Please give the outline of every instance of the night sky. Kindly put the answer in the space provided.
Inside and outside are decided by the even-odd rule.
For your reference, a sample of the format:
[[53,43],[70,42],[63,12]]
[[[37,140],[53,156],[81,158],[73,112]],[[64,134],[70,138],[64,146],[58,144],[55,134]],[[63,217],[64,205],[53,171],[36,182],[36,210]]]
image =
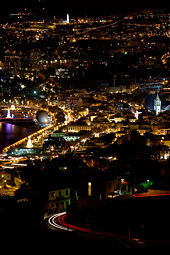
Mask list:
[[168,1],[164,0],[151,2],[150,0],[135,0],[137,1],[129,0],[104,0],[100,1],[88,0],[81,1],[73,0],[30,0],[5,0],[2,4],[0,11],[1,15],[21,9],[26,7],[29,8],[31,7],[34,11],[39,11],[43,7],[45,7],[49,14],[56,15],[62,15],[68,12],[74,16],[89,15],[100,15],[131,12],[132,11],[136,11],[140,9],[144,9],[149,8],[154,9],[158,8],[163,9],[168,9]]

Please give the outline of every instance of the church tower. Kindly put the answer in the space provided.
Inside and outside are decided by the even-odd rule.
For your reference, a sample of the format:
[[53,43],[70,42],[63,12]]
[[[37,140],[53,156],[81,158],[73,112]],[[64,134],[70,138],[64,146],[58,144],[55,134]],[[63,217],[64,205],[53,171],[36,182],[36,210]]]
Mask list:
[[156,113],[157,116],[160,112],[161,110],[161,101],[158,94],[157,95],[157,96],[155,100],[154,101],[154,109]]

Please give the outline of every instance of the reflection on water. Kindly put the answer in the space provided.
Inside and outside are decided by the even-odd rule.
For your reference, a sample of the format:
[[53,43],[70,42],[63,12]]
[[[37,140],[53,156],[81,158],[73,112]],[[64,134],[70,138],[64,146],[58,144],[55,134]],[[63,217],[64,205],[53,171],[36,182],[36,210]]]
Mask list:
[[36,128],[37,127],[31,126],[25,127],[8,123],[0,122],[0,151],[2,151],[5,147],[10,145],[11,144],[12,144],[26,136],[27,136],[32,133],[33,133]]

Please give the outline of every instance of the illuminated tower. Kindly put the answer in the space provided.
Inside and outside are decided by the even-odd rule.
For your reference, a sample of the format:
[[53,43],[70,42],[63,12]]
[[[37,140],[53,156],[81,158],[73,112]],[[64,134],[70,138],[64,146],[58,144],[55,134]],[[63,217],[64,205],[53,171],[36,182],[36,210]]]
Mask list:
[[136,119],[138,120],[139,113],[138,110],[136,110],[135,115]]
[[137,110],[136,109],[135,116],[138,121],[139,114],[143,112],[140,112]]
[[7,118],[12,118],[10,113],[10,109],[8,109],[7,114]]
[[157,116],[160,112],[161,110],[161,101],[158,94],[157,95],[157,96],[155,100],[154,101],[154,109],[156,113]]
[[31,137],[29,136],[26,147],[28,148],[32,148],[33,146],[31,139]]
[[67,14],[67,18],[66,23],[69,23],[70,22],[69,18],[69,14]]

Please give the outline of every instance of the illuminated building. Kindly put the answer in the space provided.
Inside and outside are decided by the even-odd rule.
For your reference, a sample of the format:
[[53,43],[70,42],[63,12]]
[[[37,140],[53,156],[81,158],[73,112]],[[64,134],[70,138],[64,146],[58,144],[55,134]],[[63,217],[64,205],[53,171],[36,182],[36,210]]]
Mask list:
[[156,113],[157,116],[160,112],[161,110],[161,101],[158,94],[157,95],[157,96],[155,100],[154,101],[154,109]]
[[86,122],[84,121],[79,120],[76,122],[71,122],[68,126],[64,127],[63,126],[63,130],[67,131],[68,132],[72,132],[87,131],[91,131],[91,126],[86,124]]
[[67,206],[71,204],[71,189],[68,187],[57,187],[53,189],[55,190],[50,190],[47,192],[48,198],[47,196],[47,200],[45,204],[45,213],[48,215],[55,212],[63,212],[61,211],[66,210]]
[[10,109],[8,109],[7,114],[7,118],[12,118],[10,113]]
[[29,148],[32,148],[33,146],[31,139],[31,137],[29,137],[27,142],[27,146],[25,147]]
[[69,23],[70,19],[69,18],[69,14],[67,14],[67,21],[65,22]]

